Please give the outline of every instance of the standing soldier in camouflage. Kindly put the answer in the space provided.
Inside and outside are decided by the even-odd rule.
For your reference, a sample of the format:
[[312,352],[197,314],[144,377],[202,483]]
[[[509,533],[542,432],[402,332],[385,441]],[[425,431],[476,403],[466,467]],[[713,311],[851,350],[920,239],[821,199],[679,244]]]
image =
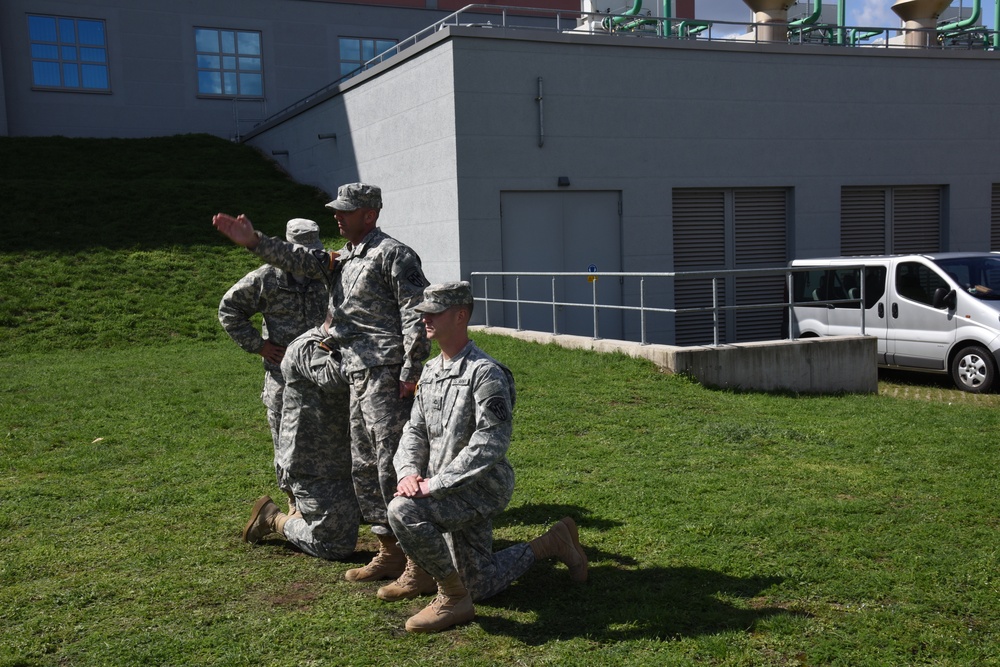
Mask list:
[[413,408],[394,459],[399,488],[388,509],[389,522],[409,560],[406,571],[394,582],[379,589],[377,597],[391,602],[437,591],[435,601],[405,622],[407,632],[435,632],[475,618],[473,601],[485,599],[501,591],[539,560],[554,557],[567,564],[571,580],[582,582],[587,580],[588,559],[579,542],[577,524],[567,516],[535,540],[492,553],[492,520],[506,508],[514,489],[514,473],[506,455],[510,444],[515,393],[512,373],[469,340],[467,326],[474,306],[468,281],[427,286],[419,307],[429,339],[437,341],[442,354],[426,364]]
[[343,558],[355,552],[360,514],[352,480],[349,416],[349,390],[341,369],[341,354],[338,348],[331,349],[322,342],[326,335],[324,327],[316,327],[296,339],[287,349],[281,368],[286,381],[279,442],[275,450],[276,468],[279,472],[279,486],[294,497],[294,513],[283,514],[268,495],[257,500],[243,532],[243,541],[254,543],[273,533],[280,534],[292,544],[310,555],[331,560]]
[[326,345],[339,348],[343,355],[343,369],[350,386],[351,441],[354,485],[364,521],[370,523],[381,547],[369,565],[346,571],[345,578],[352,581],[368,581],[401,576],[407,561],[388,524],[385,508],[397,489],[392,459],[412,403],[415,386],[430,348],[420,317],[412,308],[419,303],[426,282],[417,253],[376,227],[382,205],[380,188],[355,182],[339,187],[338,197],[326,205],[334,211],[340,233],[348,241],[342,252],[304,251],[255,231],[247,216],[232,217],[221,213],[213,217],[213,225],[232,240],[256,253],[267,261],[293,271],[326,279],[331,288]]
[[[245,351],[262,356],[265,375],[261,398],[266,408],[274,448],[278,447],[284,383],[280,365],[287,346],[302,333],[321,324],[326,314],[329,295],[325,282],[291,273],[271,265],[263,265],[246,275],[229,289],[220,302],[218,316],[220,323],[229,336]],[[286,238],[289,242],[313,249],[322,249],[322,243],[319,237],[320,226],[312,220],[294,218],[286,223]],[[258,331],[251,320],[257,312],[263,315],[262,329]],[[282,473],[276,466],[276,474],[280,484]]]

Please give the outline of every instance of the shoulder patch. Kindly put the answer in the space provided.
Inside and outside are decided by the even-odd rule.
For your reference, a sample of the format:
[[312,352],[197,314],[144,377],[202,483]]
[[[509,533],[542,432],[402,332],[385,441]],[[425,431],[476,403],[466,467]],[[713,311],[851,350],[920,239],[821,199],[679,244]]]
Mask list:
[[484,407],[495,416],[499,421],[508,421],[512,417],[506,401],[502,396],[494,396],[487,400]]
[[425,280],[420,270],[416,267],[411,267],[405,274],[406,280],[414,286],[419,288],[423,288],[428,284]]

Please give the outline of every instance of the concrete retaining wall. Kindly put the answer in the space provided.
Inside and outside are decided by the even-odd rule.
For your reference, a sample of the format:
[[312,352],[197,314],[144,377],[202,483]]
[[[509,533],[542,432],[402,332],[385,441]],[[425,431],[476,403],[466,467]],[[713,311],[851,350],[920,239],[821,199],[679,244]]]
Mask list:
[[469,329],[541,343],[553,343],[567,348],[622,353],[632,357],[648,359],[665,372],[689,375],[705,386],[732,389],[766,391],[788,391],[798,393],[878,393],[877,358],[877,339],[867,336],[850,336],[744,343],[716,346],[681,347],[665,345],[643,345],[634,342],[611,340],[491,327],[476,326]]

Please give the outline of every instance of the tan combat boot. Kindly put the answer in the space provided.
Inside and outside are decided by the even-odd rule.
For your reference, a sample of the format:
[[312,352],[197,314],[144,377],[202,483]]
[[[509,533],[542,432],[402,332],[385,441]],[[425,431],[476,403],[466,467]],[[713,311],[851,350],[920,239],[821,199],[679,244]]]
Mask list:
[[288,516],[298,515],[300,518],[302,513],[297,510],[295,498],[291,493],[286,492],[288,499]]
[[534,553],[536,560],[541,560],[554,557],[566,564],[569,570],[571,580],[578,582],[586,582],[588,575],[588,559],[579,541],[577,526],[571,517],[565,517],[555,524],[543,535],[528,543]]
[[252,510],[250,519],[243,530],[242,535],[242,541],[255,544],[268,535],[275,533],[283,535],[283,529],[285,522],[290,518],[282,512],[269,496],[264,496],[257,500]]
[[379,535],[377,537],[380,543],[380,549],[369,564],[363,567],[348,570],[345,574],[345,580],[357,582],[373,581],[381,579],[395,579],[401,576],[406,566],[406,558],[394,535]]
[[408,557],[404,572],[395,581],[380,588],[377,592],[377,597],[386,601],[394,601],[414,598],[420,595],[430,594],[437,591],[437,583],[432,577]]
[[460,575],[457,571],[438,583],[438,594],[434,601],[417,614],[407,620],[405,627],[407,632],[424,633],[437,632],[459,624],[471,621],[475,616],[475,611],[471,595],[462,582]]

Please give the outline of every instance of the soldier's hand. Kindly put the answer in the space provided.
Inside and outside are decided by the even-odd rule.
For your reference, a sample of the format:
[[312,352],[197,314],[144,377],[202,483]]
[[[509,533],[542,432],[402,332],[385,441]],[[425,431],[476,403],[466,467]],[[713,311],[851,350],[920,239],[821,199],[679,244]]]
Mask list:
[[399,398],[409,398],[415,395],[417,383],[413,382],[401,381],[399,383]]
[[250,249],[255,248],[259,241],[251,222],[246,216],[242,214],[236,217],[220,212],[213,216],[213,226],[224,235],[237,244]]
[[409,498],[417,498],[427,496],[427,483],[420,475],[414,474],[405,477],[398,481],[396,496],[401,496]]
[[260,355],[266,360],[275,364],[280,364],[283,358],[286,348],[282,346],[276,345],[265,339],[264,346],[260,352]]

